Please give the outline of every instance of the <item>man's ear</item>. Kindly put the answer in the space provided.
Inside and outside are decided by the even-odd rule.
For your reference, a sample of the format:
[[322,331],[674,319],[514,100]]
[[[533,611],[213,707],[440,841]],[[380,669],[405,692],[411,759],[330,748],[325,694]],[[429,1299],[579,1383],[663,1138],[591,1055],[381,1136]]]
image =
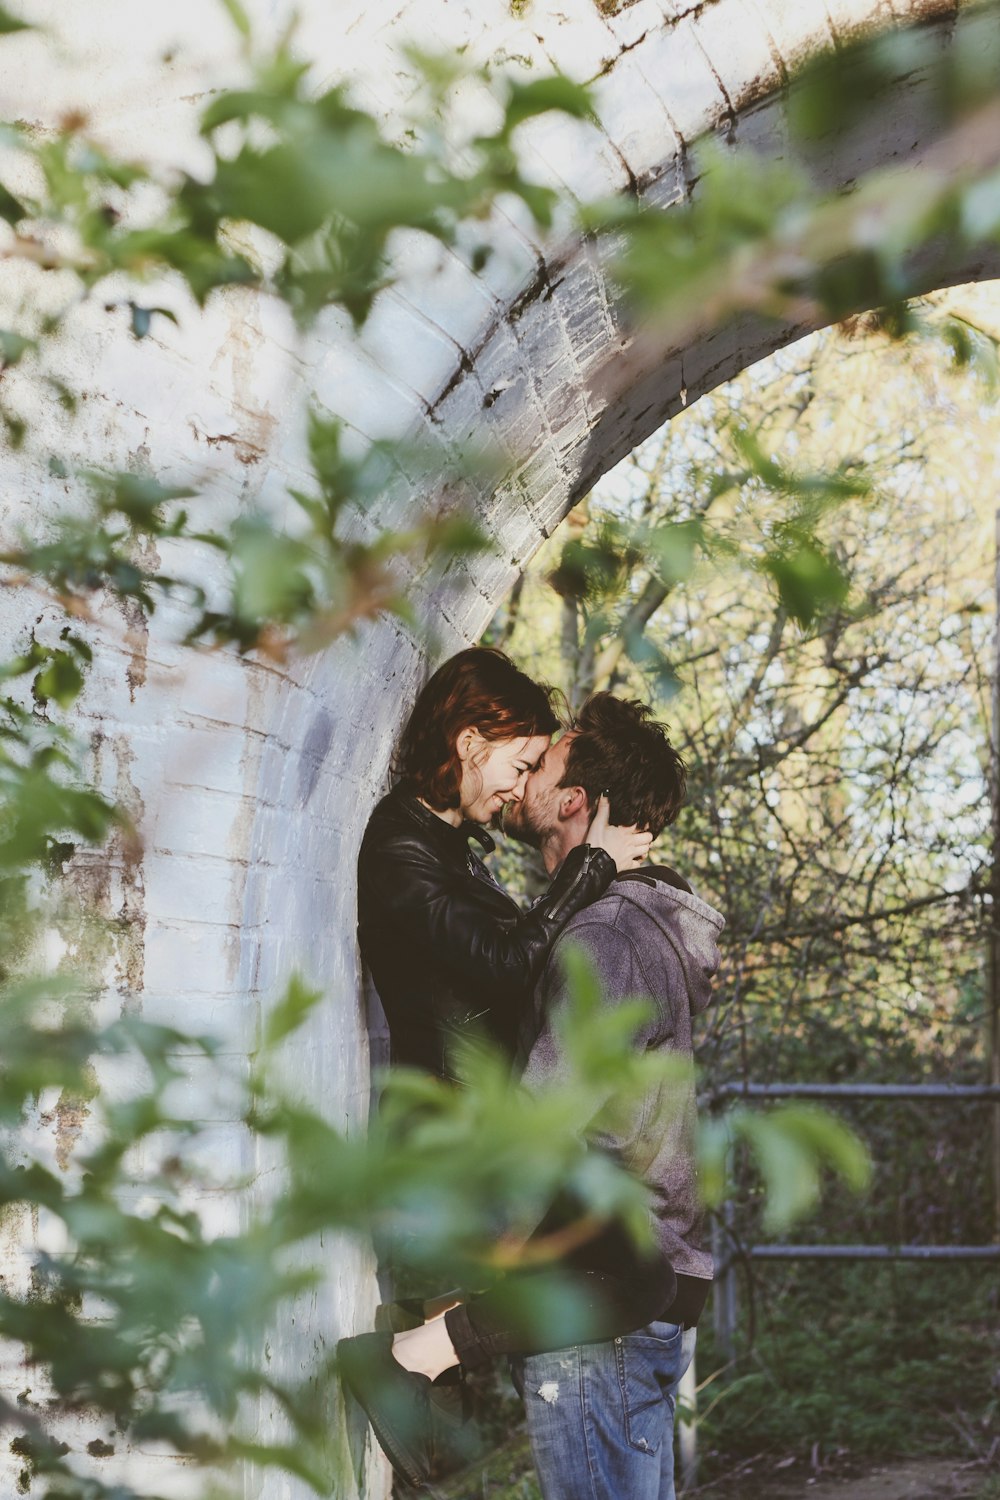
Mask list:
[[567,821],[579,815],[581,811],[589,816],[589,809],[586,792],[581,786],[560,788],[559,815],[561,820]]

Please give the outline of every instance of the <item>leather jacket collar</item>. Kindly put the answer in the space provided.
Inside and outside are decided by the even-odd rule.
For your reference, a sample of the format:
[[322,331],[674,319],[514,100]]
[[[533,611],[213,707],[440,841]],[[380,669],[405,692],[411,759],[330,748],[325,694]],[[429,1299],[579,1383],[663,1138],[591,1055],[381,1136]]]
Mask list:
[[427,833],[438,840],[451,851],[464,853],[470,839],[475,839],[486,853],[493,852],[496,842],[480,825],[466,820],[457,828],[439,817],[422,802],[408,782],[402,780],[392,788],[390,795],[402,811]]

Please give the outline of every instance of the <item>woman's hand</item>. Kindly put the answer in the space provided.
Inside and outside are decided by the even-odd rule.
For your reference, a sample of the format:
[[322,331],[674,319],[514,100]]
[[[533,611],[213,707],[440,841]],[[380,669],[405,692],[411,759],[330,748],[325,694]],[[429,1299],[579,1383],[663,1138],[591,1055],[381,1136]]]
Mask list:
[[602,794],[584,841],[593,847],[601,848],[611,855],[619,872],[641,865],[647,857],[652,841],[652,834],[633,825],[627,826],[611,825],[609,821],[610,805],[606,794]]

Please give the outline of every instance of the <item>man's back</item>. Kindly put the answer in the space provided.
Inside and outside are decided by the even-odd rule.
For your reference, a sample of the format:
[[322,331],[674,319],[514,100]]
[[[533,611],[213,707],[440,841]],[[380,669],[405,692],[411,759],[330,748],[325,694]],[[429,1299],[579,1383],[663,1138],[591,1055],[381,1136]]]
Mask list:
[[517,1366],[533,1455],[546,1500],[674,1500],[673,1423],[681,1382],[694,1355],[695,1329],[711,1283],[712,1261],[702,1242],[694,1156],[695,1099],[692,1054],[692,1017],[709,1003],[711,979],[719,963],[717,939],[724,920],[671,872],[648,868],[618,878],[603,897],[572,919],[558,939],[537,991],[541,1026],[524,1068],[524,1084],[535,1089],[562,1070],[557,1031],[550,1023],[567,997],[559,951],[573,941],[586,952],[600,977],[607,1006],[640,997],[650,1001],[650,1016],[635,1039],[636,1048],[670,1052],[680,1060],[661,1083],[606,1127],[603,1119],[590,1136],[596,1146],[609,1150],[651,1187],[657,1241],[677,1276],[675,1299],[647,1325],[617,1337],[527,1358]]

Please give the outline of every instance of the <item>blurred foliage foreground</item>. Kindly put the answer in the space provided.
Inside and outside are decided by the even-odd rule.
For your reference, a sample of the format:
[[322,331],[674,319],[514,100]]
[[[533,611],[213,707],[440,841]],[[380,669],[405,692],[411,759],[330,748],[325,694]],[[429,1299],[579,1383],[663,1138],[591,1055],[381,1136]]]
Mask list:
[[[239,0],[225,2],[245,45],[245,88],[215,95],[200,118],[207,165],[200,175],[147,168],[106,151],[77,115],[46,133],[12,122],[1,127],[0,419],[33,487],[44,473],[64,486],[67,507],[33,532],[3,541],[4,587],[34,592],[66,622],[52,635],[28,633],[0,665],[0,906],[4,1040],[0,1078],[3,1195],[12,1243],[24,1218],[32,1225],[29,1293],[0,1292],[0,1333],[31,1361],[33,1385],[1,1408],[26,1490],[68,1500],[121,1500],[151,1493],[137,1469],[99,1467],[117,1443],[207,1466],[207,1485],[235,1458],[278,1467],[329,1495],[350,1482],[328,1366],[290,1384],[270,1370],[266,1330],[334,1267],[315,1247],[325,1232],[403,1237],[426,1273],[473,1281],[534,1222],[556,1187],[571,1182],[596,1215],[620,1214],[642,1231],[642,1189],[580,1146],[594,1097],[628,1103],[658,1064],[630,1055],[634,1010],[605,1017],[582,969],[567,1040],[577,1071],[567,1088],[512,1106],[511,1086],[494,1059],[469,1056],[460,1092],[407,1074],[386,1083],[383,1112],[366,1137],[340,1132],[280,1086],[279,1050],[316,998],[295,980],[271,1016],[249,1079],[234,1076],[213,1042],[149,1024],[129,1012],[100,1024],[101,972],[43,972],[41,938],[65,917],[59,873],[77,851],[113,838],[136,853],[137,830],[92,784],[69,718],[98,650],[102,611],[116,603],[141,620],[170,599],[185,621],[184,640],[283,658],[319,647],[387,608],[408,614],[401,563],[418,574],[486,544],[461,506],[390,532],[364,524],[378,497],[426,472],[441,476],[454,461],[385,444],[348,458],[336,422],[318,410],[311,421],[312,480],[290,496],[291,523],[260,511],[225,524],[196,521],[207,500],[167,476],[106,472],[99,453],[83,468],[51,449],[52,431],[71,428],[81,393],[67,386],[54,353],[81,306],[103,305],[139,341],[163,321],[194,320],[218,289],[240,287],[284,302],[303,331],[331,306],[359,327],[392,273],[393,234],[402,228],[456,247],[476,270],[490,257],[490,217],[513,198],[543,231],[558,211],[607,256],[621,287],[623,319],[684,334],[692,305],[716,327],[741,311],[825,320],[877,303],[902,335],[916,249],[924,250],[920,276],[957,250],[994,246],[1000,232],[996,80],[1000,45],[997,7],[969,10],[946,57],[917,29],[827,59],[789,93],[789,128],[805,152],[831,128],[858,124],[904,66],[928,72],[940,128],[939,154],[920,172],[876,174],[851,194],[826,200],[803,170],[706,145],[698,152],[696,196],[665,214],[632,201],[568,203],[521,171],[518,135],[553,108],[587,121],[589,93],[562,78],[471,78],[499,105],[492,134],[460,137],[448,109],[461,70],[447,59],[410,58],[423,82],[418,104],[396,143],[340,87],[315,95],[291,34],[259,61]],[[703,1134],[705,1190],[719,1197],[733,1140],[746,1139],[762,1169],[769,1222],[778,1228],[813,1203],[825,1162],[859,1186],[866,1157],[849,1133],[812,1111],[735,1112]],[[802,475],[778,475],[791,509],[764,549],[763,569],[791,620],[808,622],[843,598],[840,563],[816,532],[817,513],[864,487],[864,474]],[[277,1166],[272,1196],[230,1234],[209,1223],[206,1202],[235,1197],[243,1184],[210,1177],[211,1135],[178,1102],[189,1057],[210,1058],[219,1091],[244,1118],[249,1150]],[[642,535],[664,579],[684,577],[692,535],[668,522]],[[55,1155],[37,1125],[52,1114],[87,1125],[86,1149]],[[86,1412],[108,1433],[79,1454],[61,1436],[62,1414]],[[287,1440],[270,1445],[254,1435],[257,1403],[283,1414]],[[206,552],[220,561],[227,584],[213,591],[199,581]],[[743,458],[766,477],[774,466],[748,431]],[[978,353],[961,328],[944,332],[961,359]],[[26,23],[0,7],[0,45]],[[36,443],[31,412],[63,413]]]
[[[601,1098],[605,1108],[627,1108],[671,1062],[633,1054],[629,1041],[642,1009],[624,1006],[608,1016],[583,968],[576,973],[576,1003],[566,1013],[564,1043],[574,1066],[571,1082],[533,1098],[514,1089],[506,1063],[485,1053],[464,1058],[463,1089],[399,1069],[386,1080],[379,1114],[366,1133],[346,1136],[283,1092],[270,1069],[277,1048],[318,999],[295,982],[273,1014],[242,1105],[247,1129],[268,1152],[281,1186],[241,1233],[212,1234],[194,1200],[204,1186],[219,1187],[209,1168],[212,1128],[170,1111],[170,1094],[194,1039],[129,1017],[98,1031],[67,1018],[47,1026],[38,1009],[52,1003],[53,988],[35,983],[8,987],[3,1102],[9,1125],[53,1090],[78,1100],[93,1092],[93,1065],[125,1058],[141,1065],[149,1087],[116,1101],[103,1092],[92,1104],[100,1124],[100,1145],[75,1159],[68,1174],[35,1156],[21,1139],[7,1147],[3,1183],[7,1203],[30,1204],[38,1229],[30,1297],[0,1297],[0,1328],[46,1370],[55,1404],[33,1397],[3,1409],[31,1473],[52,1476],[50,1495],[124,1496],[133,1490],[75,1476],[73,1456],[58,1438],[59,1412],[86,1411],[143,1450],[157,1444],[211,1466],[242,1456],[296,1473],[324,1495],[346,1482],[330,1398],[333,1365],[320,1363],[303,1383],[284,1383],[270,1372],[264,1342],[284,1304],[336,1273],[336,1252],[319,1250],[321,1232],[336,1229],[392,1241],[396,1258],[434,1285],[481,1285],[497,1270],[518,1266],[518,1246],[560,1190],[569,1186],[598,1218],[616,1214],[646,1233],[645,1190],[606,1159],[587,1154],[581,1137]],[[735,1112],[703,1140],[703,1167],[715,1192],[723,1180],[729,1143],[742,1135],[759,1150],[774,1223],[781,1224],[816,1195],[819,1165],[829,1161],[857,1188],[866,1181],[866,1156],[850,1134],[817,1114]],[[271,1446],[241,1434],[247,1398],[275,1401],[288,1416],[289,1442]],[[219,1060],[220,1083],[240,1091]]]

